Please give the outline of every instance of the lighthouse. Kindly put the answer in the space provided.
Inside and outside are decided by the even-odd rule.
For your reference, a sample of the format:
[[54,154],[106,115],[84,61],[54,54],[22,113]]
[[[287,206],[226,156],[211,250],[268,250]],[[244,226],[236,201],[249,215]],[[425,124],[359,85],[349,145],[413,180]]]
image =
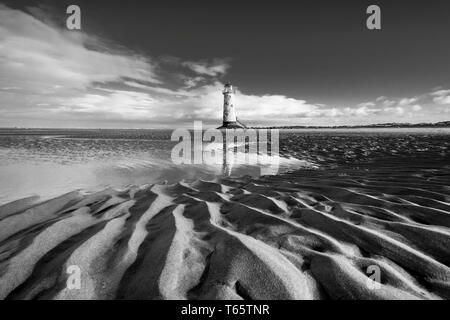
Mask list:
[[223,125],[218,129],[224,129],[229,128],[233,129],[238,128],[245,128],[245,125],[241,124],[237,119],[235,111],[235,100],[234,98],[235,92],[231,83],[226,83],[223,91],[222,92],[224,97],[223,110]]

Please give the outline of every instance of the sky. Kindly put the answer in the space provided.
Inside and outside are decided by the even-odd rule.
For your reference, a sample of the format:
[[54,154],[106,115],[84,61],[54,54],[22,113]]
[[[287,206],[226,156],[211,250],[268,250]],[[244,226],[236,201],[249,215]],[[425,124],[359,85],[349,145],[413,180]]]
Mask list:
[[[171,1],[107,0],[0,1],[0,127],[152,128],[193,127],[193,121],[203,121],[206,127],[221,125],[223,98],[221,93],[224,83],[230,81],[236,88],[236,112],[239,120],[248,125],[357,125],[392,122],[433,122],[450,121],[450,1],[325,1],[321,0],[275,1],[250,0],[240,1]],[[370,30],[366,28],[367,6],[377,4],[381,10],[381,30]],[[67,6],[77,4],[81,10],[81,30],[67,30]]]

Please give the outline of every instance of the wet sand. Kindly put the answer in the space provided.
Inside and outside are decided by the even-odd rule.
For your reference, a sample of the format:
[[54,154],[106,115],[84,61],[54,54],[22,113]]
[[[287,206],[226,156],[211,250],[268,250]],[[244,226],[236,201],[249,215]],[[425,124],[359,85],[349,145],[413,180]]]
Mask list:
[[[0,206],[0,299],[446,299],[450,298],[450,170],[446,148],[434,153],[406,153],[412,146],[406,144],[401,156],[388,152],[392,146],[382,141],[363,150],[335,147],[331,141],[321,157],[329,164],[319,170],[303,169],[274,176],[230,178],[218,178],[213,181],[198,180],[171,184],[155,184],[130,187],[122,190],[108,189],[91,193],[76,191],[43,202],[35,196]],[[77,266],[81,272],[80,289],[67,287],[70,266]],[[372,268],[379,268],[381,279],[377,287],[370,278]],[[362,157],[358,152],[366,152],[369,158],[356,164],[351,155]],[[377,146],[383,146],[378,157],[370,157],[370,152],[378,152]],[[325,156],[342,159],[334,163]]]
[[[0,299],[316,299],[437,299],[450,297],[450,213],[448,175],[429,173],[423,176],[413,176],[401,171],[390,171],[386,168],[362,175],[360,171],[329,170],[324,172],[302,170],[279,176],[256,178],[222,179],[215,182],[199,181],[169,185],[148,185],[120,191],[109,189],[86,195],[78,191],[41,203],[32,197],[0,207],[0,271]],[[81,289],[67,289],[67,268],[73,264],[81,269]],[[367,267],[377,265],[381,271],[381,284],[379,289],[369,289]]]

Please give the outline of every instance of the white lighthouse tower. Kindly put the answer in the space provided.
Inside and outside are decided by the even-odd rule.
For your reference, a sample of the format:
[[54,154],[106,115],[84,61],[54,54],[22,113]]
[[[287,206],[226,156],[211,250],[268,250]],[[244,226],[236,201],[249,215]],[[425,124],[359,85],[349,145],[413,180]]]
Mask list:
[[232,83],[226,83],[223,91],[222,92],[224,96],[223,115],[223,125],[218,129],[225,128],[244,128],[245,126],[238,121],[235,113],[234,96],[235,92],[231,84]]

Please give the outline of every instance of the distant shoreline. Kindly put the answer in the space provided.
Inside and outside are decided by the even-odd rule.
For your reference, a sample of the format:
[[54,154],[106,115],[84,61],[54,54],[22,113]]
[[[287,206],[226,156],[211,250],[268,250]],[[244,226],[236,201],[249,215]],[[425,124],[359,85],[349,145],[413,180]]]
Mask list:
[[333,126],[252,126],[247,128],[252,129],[361,129],[368,128],[372,129],[383,128],[450,128],[450,121],[442,121],[444,122],[430,123],[420,123],[416,124],[404,123],[387,123],[379,124],[361,125],[357,125],[349,126],[351,125]]
[[[401,128],[450,128],[450,121],[441,121],[443,122],[431,123],[418,123],[414,124],[408,123],[388,123],[364,125],[352,125],[330,126],[304,126],[300,125],[290,126],[248,126],[247,129],[385,129],[394,128],[392,129]],[[171,130],[176,128],[128,128],[74,128],[70,127],[64,128],[50,128],[16,127],[0,127],[0,131],[9,130],[34,130],[39,131],[60,130],[80,130],[103,131],[126,130]]]

